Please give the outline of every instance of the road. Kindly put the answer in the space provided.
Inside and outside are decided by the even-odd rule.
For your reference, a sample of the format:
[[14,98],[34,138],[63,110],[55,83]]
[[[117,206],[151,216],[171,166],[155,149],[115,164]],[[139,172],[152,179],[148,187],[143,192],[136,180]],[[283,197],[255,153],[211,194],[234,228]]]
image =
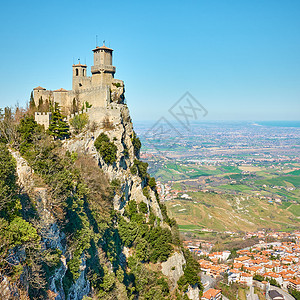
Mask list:
[[250,287],[249,293],[247,293],[247,300],[259,300],[259,299],[258,295],[254,293],[254,288],[255,287],[251,286]]
[[206,291],[210,288],[214,288],[216,281],[215,279],[208,275],[202,274],[201,275],[201,281],[203,285],[204,289],[204,291]]

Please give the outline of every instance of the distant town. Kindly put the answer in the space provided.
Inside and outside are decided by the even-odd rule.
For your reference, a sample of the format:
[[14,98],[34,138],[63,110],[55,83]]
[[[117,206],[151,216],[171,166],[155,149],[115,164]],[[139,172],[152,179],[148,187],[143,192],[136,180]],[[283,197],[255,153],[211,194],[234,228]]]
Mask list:
[[299,149],[300,128],[292,127],[261,126],[255,123],[201,123],[192,125],[190,130],[177,136],[169,132],[158,136],[148,136],[148,126],[139,123],[136,129],[143,142],[141,158],[149,164],[149,171],[157,180],[157,189],[161,200],[167,207],[170,216],[176,219],[185,246],[195,257],[201,266],[204,289],[203,299],[256,299],[294,299],[290,294],[300,292],[300,190],[300,153]]

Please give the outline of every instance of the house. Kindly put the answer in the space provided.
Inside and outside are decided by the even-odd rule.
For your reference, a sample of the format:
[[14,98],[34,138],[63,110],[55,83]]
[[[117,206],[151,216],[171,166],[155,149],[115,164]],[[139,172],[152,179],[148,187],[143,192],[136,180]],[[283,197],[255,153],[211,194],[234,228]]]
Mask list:
[[253,283],[253,278],[251,274],[247,273],[243,273],[245,272],[241,273],[240,277],[239,282],[248,285],[246,286],[251,286]]
[[249,267],[249,264],[251,260],[251,258],[247,256],[241,256],[243,257],[239,257],[234,259],[234,263],[241,263],[246,266]]
[[201,299],[202,300],[218,300],[222,298],[221,290],[217,290],[217,289],[210,288],[210,289],[203,293],[203,295]]
[[294,289],[298,291],[300,291],[300,278],[296,278],[298,279],[289,279],[287,286],[289,288]]
[[230,283],[239,281],[240,277],[241,271],[240,271],[236,269],[231,269],[228,274],[228,282]]
[[277,284],[278,283],[281,287],[283,283],[283,280],[281,276],[281,275],[278,274],[273,272],[268,272],[262,275],[267,278],[276,280]]

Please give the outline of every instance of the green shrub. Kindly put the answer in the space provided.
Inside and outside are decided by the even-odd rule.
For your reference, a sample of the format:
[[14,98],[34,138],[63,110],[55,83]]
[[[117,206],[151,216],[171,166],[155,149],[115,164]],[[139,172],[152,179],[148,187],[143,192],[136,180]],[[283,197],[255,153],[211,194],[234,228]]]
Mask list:
[[135,159],[134,161],[134,165],[136,166],[138,173],[138,174],[142,180],[147,180],[149,176],[147,172],[148,164],[148,163],[140,161],[140,160]]
[[141,147],[141,142],[139,138],[137,137],[135,132],[134,131],[132,139],[132,143],[134,148],[134,155],[139,158],[139,155]]
[[111,143],[107,135],[103,133],[101,133],[97,138],[94,143],[94,144],[96,148],[99,152],[106,164],[113,164],[115,161],[116,163],[117,155],[117,149],[116,145],[112,142]]
[[146,203],[142,202],[140,202],[139,205],[139,212],[144,214],[148,213],[148,208]]
[[76,133],[77,133],[81,132],[84,127],[88,124],[88,115],[85,113],[74,116],[70,121],[71,126],[73,127]]
[[150,194],[147,186],[143,188],[143,195],[148,199],[150,199]]
[[33,117],[34,116],[25,116],[20,122],[18,126],[17,127],[17,131],[20,135],[21,140],[20,141],[19,147],[21,154],[24,154],[32,145],[34,138],[35,134],[40,132],[41,131],[41,127],[37,124]]
[[152,177],[149,179],[149,183],[148,183],[150,187],[150,188],[154,190],[156,187],[156,182],[154,177]]
[[131,173],[134,175],[136,175],[138,171],[137,167],[135,166],[137,165],[133,165],[130,169]]

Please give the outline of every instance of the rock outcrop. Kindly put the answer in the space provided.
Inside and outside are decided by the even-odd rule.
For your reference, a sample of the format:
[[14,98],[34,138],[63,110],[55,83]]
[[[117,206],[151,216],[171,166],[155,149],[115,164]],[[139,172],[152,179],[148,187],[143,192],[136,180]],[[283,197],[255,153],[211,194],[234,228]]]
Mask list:
[[176,286],[176,284],[179,279],[183,274],[183,267],[186,263],[186,261],[182,253],[175,252],[172,256],[168,258],[169,259],[161,264],[162,268],[162,273],[169,278],[172,283],[173,290]]

